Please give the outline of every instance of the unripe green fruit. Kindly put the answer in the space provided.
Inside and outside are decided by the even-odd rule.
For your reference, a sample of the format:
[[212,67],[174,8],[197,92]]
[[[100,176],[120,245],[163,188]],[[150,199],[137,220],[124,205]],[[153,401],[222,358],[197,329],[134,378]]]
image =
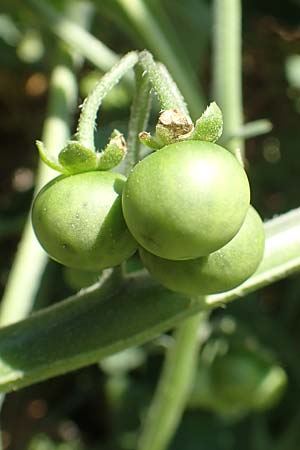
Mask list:
[[246,350],[233,351],[223,356],[218,356],[211,366],[210,371],[211,384],[214,388],[216,398],[222,399],[223,403],[228,405],[228,408],[243,408],[264,409],[275,403],[280,396],[286,384],[286,375],[281,367],[264,360],[260,355],[245,349]]
[[[242,417],[251,410],[265,410],[276,404],[282,395],[286,387],[287,381],[287,376],[282,367],[277,364],[271,358],[267,359],[259,349],[241,349],[230,349],[224,354],[216,354],[212,362],[209,364],[200,357],[196,377],[188,404],[192,408],[207,408],[221,415],[235,417]],[[213,348],[217,348],[217,344]]]
[[60,176],[50,182],[40,191],[35,200],[32,211],[32,222],[34,230],[39,241],[51,258],[69,267],[91,271],[97,271],[118,265],[134,253],[137,245],[127,228],[123,217],[121,203],[121,194],[126,178],[117,173],[93,171],[69,176]]
[[134,167],[128,178],[123,193],[123,207],[124,217],[131,233],[142,247],[155,255],[172,260],[190,259],[209,254],[222,247],[233,238],[241,227],[249,207],[250,195],[248,179],[244,170],[232,154],[220,146],[205,141],[185,141],[168,145],[146,157]]
[[170,289],[179,292],[190,295],[199,295],[212,294],[229,290],[239,285],[252,275],[257,268],[263,256],[265,238],[263,224],[258,214],[253,207],[250,207],[245,220],[241,228],[232,240],[223,247],[210,255],[191,260],[181,261],[173,261],[157,257],[140,247],[140,256],[145,266],[153,277],[157,279],[161,284]]

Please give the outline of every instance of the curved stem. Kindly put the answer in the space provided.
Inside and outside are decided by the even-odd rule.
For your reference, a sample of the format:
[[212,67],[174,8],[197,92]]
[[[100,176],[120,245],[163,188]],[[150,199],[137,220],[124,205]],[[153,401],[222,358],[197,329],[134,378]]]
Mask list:
[[111,70],[104,75],[88,97],[86,99],[83,105],[78,124],[77,135],[77,140],[84,146],[91,150],[95,150],[94,141],[94,129],[98,111],[103,99],[112,88],[116,84],[119,82],[120,78],[136,64],[138,60],[138,56],[137,52],[131,52],[126,55],[117,63],[113,66]]
[[156,392],[146,418],[138,446],[138,450],[164,450],[170,442],[175,432],[184,410],[187,398],[191,388],[197,365],[197,355],[200,343],[199,334],[199,327],[203,326],[207,318],[207,313],[201,313],[190,318],[183,322],[177,329],[174,334],[174,343],[168,348],[165,361]]
[[[147,73],[154,89],[157,95],[162,109],[178,108],[187,113],[187,109],[182,95],[172,79],[171,75],[167,72],[165,67],[155,62],[152,55],[147,51],[145,50],[140,53],[139,60],[140,64]],[[169,82],[172,80],[172,83]]]
[[181,107],[179,108],[189,116],[189,112],[184,98],[182,94],[174,80],[164,64],[158,62],[157,67],[159,71],[160,71],[161,75],[165,80],[166,85],[167,85],[172,93],[173,97],[176,99],[176,103]]
[[213,45],[214,49],[213,56],[213,96],[222,111],[224,119],[224,133],[222,141],[226,141],[226,146],[233,154],[237,155],[240,153],[243,158],[244,148],[243,139],[231,137],[237,135],[243,124],[242,97],[241,49],[241,0],[214,0],[214,22]]
[[147,125],[151,103],[151,86],[148,77],[140,66],[137,66],[135,70],[136,78],[136,88],[133,100],[129,122],[127,141],[128,153],[125,161],[126,165],[125,173],[128,174],[129,170],[139,161],[140,142],[138,137],[139,133],[145,129]]
[[[187,101],[193,116],[197,118],[204,108],[203,96],[200,91],[200,87],[197,84],[196,76],[190,63],[181,46],[180,42],[173,42],[176,37],[176,33],[172,33],[172,39],[168,40],[164,31],[145,1],[141,0],[116,0],[121,8],[125,11],[134,27],[143,38],[150,51],[156,54],[158,58],[166,64],[183,93]],[[179,55],[175,48],[180,50]]]

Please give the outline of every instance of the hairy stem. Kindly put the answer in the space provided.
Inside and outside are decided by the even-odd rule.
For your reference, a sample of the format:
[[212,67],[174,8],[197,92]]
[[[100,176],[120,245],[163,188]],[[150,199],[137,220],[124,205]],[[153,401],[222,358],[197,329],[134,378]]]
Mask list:
[[130,52],[112,67],[111,70],[104,75],[85,101],[83,105],[78,124],[77,135],[77,140],[84,146],[91,150],[95,150],[94,141],[94,129],[98,111],[103,99],[107,94],[119,81],[138,61],[138,56],[137,52]]
[[129,122],[127,141],[128,153],[127,153],[125,174],[128,174],[131,168],[138,162],[140,149],[139,133],[146,128],[148,121],[151,102],[151,85],[148,77],[140,66],[137,66],[135,70],[136,78],[136,88],[133,100]]
[[[167,39],[164,31],[145,1],[141,0],[116,0],[121,8],[125,11],[131,22],[143,38],[151,52],[155,53],[160,60],[164,62],[178,84],[190,108],[192,114],[196,119],[204,108],[203,96],[200,92],[200,87],[197,86],[196,75],[188,59],[181,48],[180,42],[174,42],[175,37],[171,40]],[[181,55],[176,51],[179,47],[181,51]]]
[[226,142],[226,146],[233,154],[237,155],[240,153],[243,158],[244,148],[243,140],[237,137],[232,137],[237,135],[243,124],[242,97],[241,46],[241,0],[214,0],[213,64],[213,97],[221,109],[224,117],[224,134],[223,141]]
[[193,381],[197,365],[197,355],[199,348],[200,341],[199,336],[199,329],[205,322],[207,315],[206,313],[201,313],[190,318],[183,322],[177,329],[174,334],[174,341],[167,350],[165,361],[156,391],[145,421],[138,446],[138,450],[164,450],[170,442],[176,430],[184,410],[185,406]]
[[177,87],[175,88],[175,84],[173,80],[171,84],[170,81],[172,79],[170,74],[166,75],[166,68],[164,68],[159,64],[155,62],[152,55],[148,51],[144,51],[140,53],[139,59],[140,63],[143,68],[147,73],[155,92],[157,95],[162,109],[166,109],[177,108],[185,112],[187,111],[185,102],[182,96]]

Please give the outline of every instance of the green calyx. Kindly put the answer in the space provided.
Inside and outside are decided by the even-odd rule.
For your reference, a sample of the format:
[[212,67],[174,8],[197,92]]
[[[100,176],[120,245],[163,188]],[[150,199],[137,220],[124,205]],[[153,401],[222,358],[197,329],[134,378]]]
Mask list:
[[222,112],[216,103],[212,102],[206,109],[199,119],[193,124],[189,116],[183,111],[181,109],[175,108],[164,110],[160,115],[156,127],[156,131],[154,136],[145,131],[140,133],[139,138],[142,143],[153,150],[157,150],[167,145],[177,142],[187,140],[200,140],[214,143],[222,136],[223,124]]
[[47,150],[42,142],[38,141],[36,143],[42,160],[50,167],[66,175],[71,175],[84,172],[103,170],[109,170],[116,166],[125,158],[127,151],[126,144],[122,134],[118,131],[114,130],[107,145],[103,150],[99,151],[95,149],[94,140],[94,133],[98,110],[101,105],[104,98],[130,69],[134,67],[138,61],[138,52],[130,52],[119,60],[99,81],[83,103],[78,123],[75,140],[70,140],[64,148],[55,157]]
[[60,152],[57,159],[54,159],[47,150],[41,141],[36,142],[42,160],[50,167],[66,175],[71,175],[84,172],[98,170],[109,170],[116,166],[125,158],[127,151],[125,140],[123,136],[118,130],[114,130],[106,147],[100,151],[95,151],[86,147],[79,142],[74,140],[69,141],[68,143]]

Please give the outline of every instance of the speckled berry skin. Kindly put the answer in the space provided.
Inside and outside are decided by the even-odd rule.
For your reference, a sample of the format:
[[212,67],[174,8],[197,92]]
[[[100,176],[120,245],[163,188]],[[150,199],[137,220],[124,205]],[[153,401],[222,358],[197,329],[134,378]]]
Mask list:
[[230,152],[218,145],[202,141],[186,141],[168,145],[146,157],[135,166],[129,176],[123,191],[123,209],[124,217],[130,231],[140,245],[150,252],[160,257],[173,260],[184,260],[206,255],[222,247],[233,238],[242,225],[249,207],[250,197],[249,183],[245,171]]
[[263,224],[258,214],[253,207],[250,206],[245,220],[241,228],[232,240],[223,247],[208,256],[186,261],[172,261],[160,258],[140,248],[140,254],[142,261],[152,276],[158,280],[164,286],[172,290],[193,296],[218,293],[232,289],[238,286],[252,275],[257,268],[263,257],[265,237]]
[[121,195],[126,179],[119,173],[92,171],[69,176],[59,176],[46,185],[39,193],[34,202],[32,210],[32,222],[34,230],[39,241],[50,257],[64,265],[69,267],[91,271],[99,271],[105,268],[116,266],[133,254],[137,248],[137,244],[130,233],[123,218],[121,203]]

